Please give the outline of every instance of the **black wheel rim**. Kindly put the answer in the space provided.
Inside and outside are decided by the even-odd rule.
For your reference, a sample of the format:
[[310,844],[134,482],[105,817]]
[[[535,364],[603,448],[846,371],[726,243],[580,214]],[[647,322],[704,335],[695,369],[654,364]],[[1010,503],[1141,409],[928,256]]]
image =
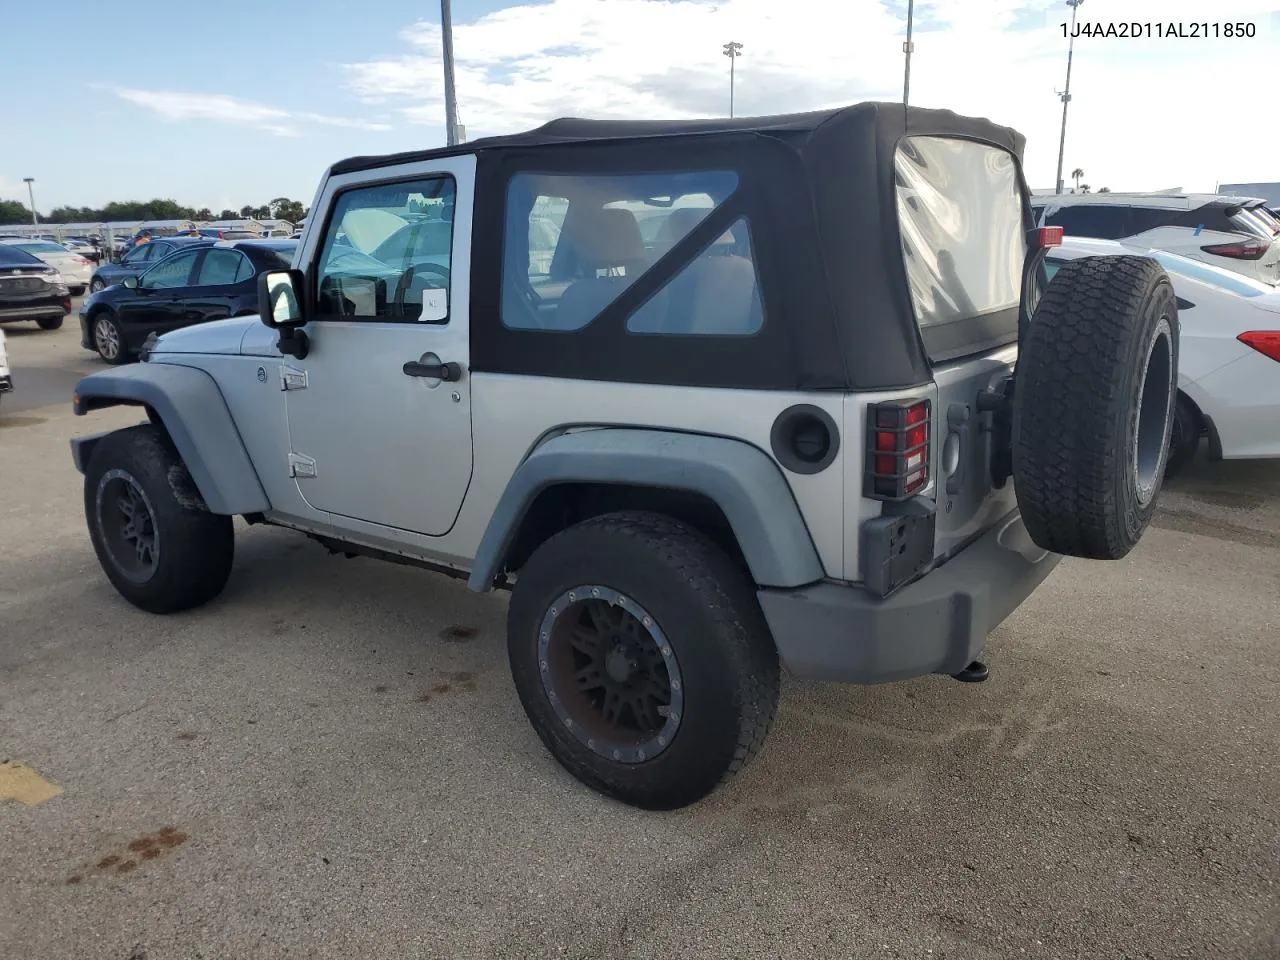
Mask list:
[[637,602],[616,590],[598,585],[583,585],[564,592],[550,605],[538,628],[538,660],[540,677],[549,702],[566,731],[595,754],[619,763],[634,764],[651,760],[671,746],[684,715],[684,687],[675,652],[656,620]]
[[1138,403],[1135,415],[1132,460],[1139,503],[1144,507],[1153,499],[1158,482],[1162,477],[1167,456],[1166,442],[1170,440],[1174,406],[1174,376],[1172,331],[1168,318],[1161,315],[1148,350],[1138,390]]
[[149,581],[156,571],[159,557],[159,544],[153,507],[138,482],[124,470],[114,469],[105,473],[99,482],[97,490],[97,509],[99,526],[103,542],[114,565],[121,574],[133,582],[142,583]]

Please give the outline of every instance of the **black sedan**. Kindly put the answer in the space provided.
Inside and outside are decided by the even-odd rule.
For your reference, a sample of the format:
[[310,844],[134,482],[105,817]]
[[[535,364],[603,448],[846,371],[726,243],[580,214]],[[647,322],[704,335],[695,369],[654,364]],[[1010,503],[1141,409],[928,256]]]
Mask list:
[[80,311],[83,348],[95,351],[109,364],[126,363],[135,356],[148,335],[229,317],[256,314],[258,309],[256,278],[262,271],[288,269],[298,242],[293,240],[259,240],[251,241],[224,241],[213,244],[189,245],[150,267],[144,274],[86,297]]
[[71,309],[71,298],[68,288],[56,269],[33,255],[15,246],[0,244],[0,323],[30,320],[36,322],[41,329],[52,330],[59,328]]
[[192,246],[208,246],[217,241],[213,238],[184,236],[155,239],[144,244],[128,248],[118,263],[102,263],[93,273],[89,285],[89,292],[96,293],[111,285],[123,283],[125,277],[137,277],[164,258],[177,251]]

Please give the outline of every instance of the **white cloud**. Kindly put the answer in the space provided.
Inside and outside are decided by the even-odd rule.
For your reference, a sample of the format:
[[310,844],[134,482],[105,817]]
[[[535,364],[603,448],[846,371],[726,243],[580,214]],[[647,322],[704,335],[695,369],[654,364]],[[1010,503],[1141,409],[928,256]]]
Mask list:
[[[470,22],[455,20],[454,37],[459,113],[470,137],[526,129],[558,116],[677,118],[727,114],[730,70],[720,47],[731,39],[745,44],[737,67],[736,112],[759,114],[818,108],[868,99],[901,99],[905,20],[877,0],[547,0],[511,6]],[[1174,186],[1210,190],[1218,179],[1268,179],[1280,149],[1280,131],[1244,90],[1263,91],[1254,81],[1274,75],[1271,0],[1216,0],[1211,16],[1217,21],[1250,19],[1258,24],[1258,37],[1244,40],[1077,40],[1065,166],[1085,168],[1087,182],[1116,189]],[[1070,9],[1057,0],[917,0],[911,103],[952,109],[1014,126],[1028,136],[1028,176],[1037,187],[1053,185],[1067,44],[1058,25]],[[443,127],[440,26],[421,20],[400,33],[405,48],[343,67],[349,87],[366,102],[394,110],[408,122]],[[1112,0],[1079,10],[1084,21],[1202,22],[1210,15],[1199,0]]]
[[307,112],[290,111],[224,95],[124,88],[115,88],[115,93],[125,100],[149,110],[170,121],[205,120],[258,128],[278,136],[301,136],[306,125],[336,126],[363,130],[382,131],[390,129],[388,124]]

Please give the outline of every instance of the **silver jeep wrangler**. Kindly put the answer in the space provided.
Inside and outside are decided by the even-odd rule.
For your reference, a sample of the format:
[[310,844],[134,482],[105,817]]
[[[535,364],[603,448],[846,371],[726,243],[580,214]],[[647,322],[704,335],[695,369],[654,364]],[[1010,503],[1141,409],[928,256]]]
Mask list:
[[1177,301],[1155,261],[1131,256],[1073,260],[1046,284],[1043,255],[1061,232],[1034,226],[1016,131],[948,112],[870,103],[817,113],[754,119],[644,123],[561,120],[522,135],[334,164],[320,184],[293,269],[261,277],[261,314],[178,330],[148,344],[140,363],[86,377],[77,387],[76,413],[128,403],[145,409],[148,423],[72,441],[92,542],[108,578],[130,603],[159,614],[191,608],[218,596],[233,564],[233,517],[297,529],[336,551],[407,562],[465,579],[472,590],[510,589],[507,646],[517,689],[529,718],[555,759],[589,786],[634,805],[667,810],[701,799],[759,750],[775,713],[782,667],[804,678],[870,684],[936,673],[980,681],[986,636],[1043,581],[1063,555],[1116,560],[1135,546],[1153,511],[1168,450],[1178,353]]

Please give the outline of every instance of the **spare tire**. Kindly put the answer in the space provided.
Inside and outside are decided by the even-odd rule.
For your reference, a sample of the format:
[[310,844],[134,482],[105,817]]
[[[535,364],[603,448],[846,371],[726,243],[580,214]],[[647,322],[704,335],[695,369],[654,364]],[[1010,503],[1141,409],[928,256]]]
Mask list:
[[1097,256],[1068,261],[1058,271],[1043,294],[1020,346],[1013,401],[1013,472],[1017,502],[1030,537],[1041,548],[1059,554],[1095,559],[1120,559],[1136,546],[1154,511],[1168,456],[1176,392],[1179,332],[1176,298],[1167,274],[1155,260],[1138,256]]

